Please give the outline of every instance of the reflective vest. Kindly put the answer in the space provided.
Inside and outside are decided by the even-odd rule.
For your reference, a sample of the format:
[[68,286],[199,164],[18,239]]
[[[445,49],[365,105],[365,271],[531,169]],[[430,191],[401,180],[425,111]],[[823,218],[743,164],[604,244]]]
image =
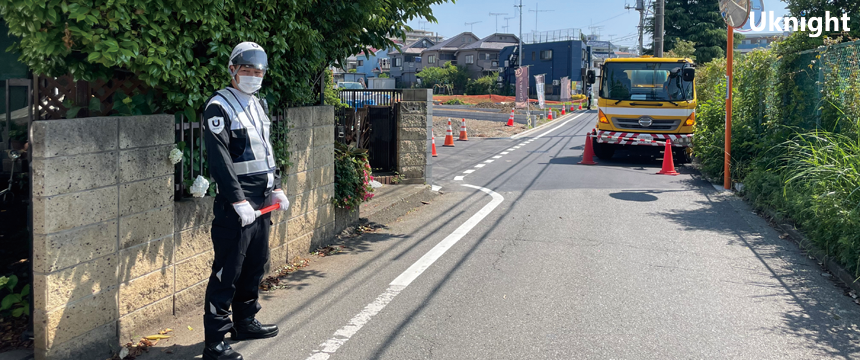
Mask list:
[[217,92],[218,96],[213,97],[209,102],[220,105],[226,110],[232,110],[230,131],[245,129],[248,137],[248,145],[239,157],[233,159],[234,172],[237,176],[262,174],[266,173],[273,174],[276,168],[272,147],[269,141],[270,129],[270,122],[263,110],[262,106],[256,97],[251,96],[251,101],[256,103],[256,106],[243,107],[236,95],[228,89],[222,89]]

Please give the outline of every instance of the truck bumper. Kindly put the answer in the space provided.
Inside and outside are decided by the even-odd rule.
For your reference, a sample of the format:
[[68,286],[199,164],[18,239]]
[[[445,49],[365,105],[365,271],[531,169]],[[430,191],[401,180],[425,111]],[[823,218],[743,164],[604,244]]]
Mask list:
[[631,145],[654,146],[665,146],[666,139],[671,140],[673,147],[683,148],[692,147],[693,134],[658,134],[636,133],[605,131],[594,131],[593,134],[597,142],[603,144]]

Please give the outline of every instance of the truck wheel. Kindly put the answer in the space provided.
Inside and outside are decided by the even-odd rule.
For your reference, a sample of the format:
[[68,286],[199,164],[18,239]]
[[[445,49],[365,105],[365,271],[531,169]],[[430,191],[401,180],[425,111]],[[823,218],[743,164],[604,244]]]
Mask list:
[[673,149],[673,158],[676,163],[683,164],[688,164],[692,162],[691,153],[688,148],[681,148],[679,149]]
[[604,160],[610,160],[613,156],[615,151],[615,147],[611,144],[601,143],[597,143],[596,139],[592,139],[593,143],[593,147],[595,154],[599,159]]

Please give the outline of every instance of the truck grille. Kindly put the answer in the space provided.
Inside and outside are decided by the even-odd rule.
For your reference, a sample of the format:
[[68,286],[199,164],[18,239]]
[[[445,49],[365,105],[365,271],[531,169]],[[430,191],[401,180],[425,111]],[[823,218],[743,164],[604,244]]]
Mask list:
[[625,129],[643,129],[652,130],[673,131],[677,129],[681,123],[681,119],[669,120],[653,120],[652,125],[648,127],[644,127],[639,124],[639,119],[629,119],[613,118],[612,120],[616,128]]

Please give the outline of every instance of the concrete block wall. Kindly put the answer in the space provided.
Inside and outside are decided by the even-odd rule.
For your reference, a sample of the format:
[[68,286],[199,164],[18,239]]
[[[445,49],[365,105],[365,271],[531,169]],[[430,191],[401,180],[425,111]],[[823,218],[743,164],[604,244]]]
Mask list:
[[108,358],[118,347],[121,336],[162,316],[172,314],[174,284],[173,249],[174,245],[173,192],[173,165],[167,160],[174,141],[172,116],[109,117],[34,122],[32,132],[34,275],[34,302],[36,359],[81,359]]
[[428,161],[431,157],[432,113],[432,91],[428,89],[403,89],[402,101],[398,104],[399,108],[396,124],[397,132],[397,171],[406,177],[403,183],[410,184],[418,184],[429,183],[432,178],[431,167]]
[[[35,122],[32,134],[33,153],[34,307],[37,359],[88,359],[109,358],[123,343],[134,340],[172,321],[174,316],[202,309],[206,285],[214,255],[211,242],[212,197],[173,200],[174,168],[167,156],[174,146],[173,115],[95,118]],[[271,267],[275,268],[326,244],[335,236],[335,209],[330,200],[334,195],[334,108],[326,106],[288,109],[287,115],[291,125],[289,144],[294,166],[281,178],[292,207],[287,211],[273,213],[270,239]]]

